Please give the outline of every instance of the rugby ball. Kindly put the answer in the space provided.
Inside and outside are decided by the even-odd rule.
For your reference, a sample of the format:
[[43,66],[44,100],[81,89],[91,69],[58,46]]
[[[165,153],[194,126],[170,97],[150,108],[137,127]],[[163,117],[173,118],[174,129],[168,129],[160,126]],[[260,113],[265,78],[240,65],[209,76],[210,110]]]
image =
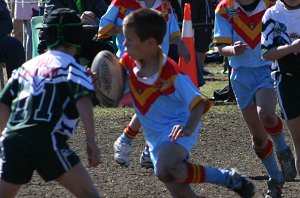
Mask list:
[[119,61],[116,56],[116,55],[109,51],[105,50],[98,53],[95,57],[92,63],[91,69],[95,74],[97,80],[96,81],[95,91],[97,99],[99,100],[100,106],[109,107],[117,107],[119,102],[123,96],[124,90],[125,78],[125,74],[122,68],[119,63]]

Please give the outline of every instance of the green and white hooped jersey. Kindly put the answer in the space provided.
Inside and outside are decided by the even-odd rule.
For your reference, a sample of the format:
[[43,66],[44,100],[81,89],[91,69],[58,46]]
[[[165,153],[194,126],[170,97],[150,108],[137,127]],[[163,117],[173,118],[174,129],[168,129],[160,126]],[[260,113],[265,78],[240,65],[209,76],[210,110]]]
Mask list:
[[11,114],[5,132],[5,137],[13,136],[17,134],[21,134],[25,136],[32,137],[48,134],[54,131],[58,131],[63,135],[70,137],[73,133],[78,122],[79,116],[76,107],[76,101],[82,96],[89,94],[93,94],[93,88],[92,80],[84,67],[76,63],[75,59],[71,56],[60,51],[51,50],[27,62],[21,67],[13,72],[12,76],[9,80],[4,89],[0,95],[0,101],[8,105],[11,109]]

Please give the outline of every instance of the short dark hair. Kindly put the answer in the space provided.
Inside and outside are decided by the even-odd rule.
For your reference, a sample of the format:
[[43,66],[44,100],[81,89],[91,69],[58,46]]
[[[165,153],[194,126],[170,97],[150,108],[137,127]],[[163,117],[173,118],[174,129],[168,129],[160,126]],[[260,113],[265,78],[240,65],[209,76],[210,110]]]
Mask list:
[[166,23],[163,16],[158,11],[147,8],[142,8],[132,12],[132,13],[126,16],[123,22],[123,26],[126,28],[131,27],[135,29],[137,36],[141,39],[139,40],[143,41],[150,38],[154,38],[157,42],[159,44],[161,44],[165,35],[166,31]]

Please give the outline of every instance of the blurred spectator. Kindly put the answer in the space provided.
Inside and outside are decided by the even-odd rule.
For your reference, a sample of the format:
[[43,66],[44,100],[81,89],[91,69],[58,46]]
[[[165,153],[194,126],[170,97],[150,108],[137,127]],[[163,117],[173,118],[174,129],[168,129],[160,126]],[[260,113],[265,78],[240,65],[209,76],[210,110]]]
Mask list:
[[8,79],[11,75],[12,71],[16,68],[17,68],[23,64],[25,60],[25,54],[24,49],[21,42],[17,39],[10,36],[9,35],[12,31],[13,27],[12,20],[10,13],[4,0],[0,0],[0,54],[0,61],[1,63],[5,63],[6,67],[7,75]]
[[[212,41],[212,28],[209,28],[209,26],[205,27],[199,27],[194,29],[195,35],[194,33],[195,42],[196,60],[197,64],[198,80],[199,87],[205,84],[205,79],[204,81],[203,75],[211,75],[213,74],[206,69],[204,69],[204,66],[206,54],[206,53],[209,49],[209,46]],[[183,9],[185,3],[190,3],[191,7],[192,15],[192,20],[193,24],[212,24],[214,17],[214,15],[213,4],[211,0],[182,0],[182,7]]]
[[14,22],[14,32],[18,34],[23,34],[22,37],[23,45],[25,49],[25,54],[26,60],[30,60],[32,57],[32,34],[30,21],[33,16],[35,16],[39,15],[39,8],[38,3],[37,1],[27,0],[23,0],[21,1],[15,1],[14,4],[14,10],[13,14]]
[[[45,8],[44,17],[46,17],[49,12],[58,8],[69,8],[74,10],[81,15],[81,20],[84,25],[86,25],[84,29],[83,35],[82,47],[79,56],[80,58],[84,58],[88,61],[87,65],[90,66],[93,60],[97,53],[103,50],[108,50],[114,52],[112,45],[108,40],[99,40],[90,33],[94,33],[95,36],[97,33],[99,21],[102,16],[106,11],[108,7],[107,1],[101,0],[83,0],[79,1],[69,0],[47,0],[45,3]],[[46,49],[46,48],[43,42],[43,35],[40,36],[41,43],[39,46],[39,53],[43,53]]]
[[23,42],[23,36],[22,25],[22,21],[18,20],[15,20],[14,17],[15,3],[11,1],[5,0],[5,2],[6,2],[12,18],[13,22],[13,29],[11,33],[11,36],[18,39],[22,44]]

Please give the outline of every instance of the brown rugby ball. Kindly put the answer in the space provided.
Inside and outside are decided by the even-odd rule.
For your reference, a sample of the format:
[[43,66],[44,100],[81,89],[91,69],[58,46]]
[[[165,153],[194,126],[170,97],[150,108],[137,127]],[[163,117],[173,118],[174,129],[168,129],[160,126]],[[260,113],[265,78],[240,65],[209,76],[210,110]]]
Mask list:
[[125,74],[122,68],[119,63],[119,61],[116,56],[116,55],[109,51],[105,50],[98,53],[95,57],[92,63],[91,69],[95,74],[97,78],[97,85],[95,89],[96,96],[100,103],[100,106],[111,107],[117,107],[119,102],[123,96],[124,90],[125,78]]

